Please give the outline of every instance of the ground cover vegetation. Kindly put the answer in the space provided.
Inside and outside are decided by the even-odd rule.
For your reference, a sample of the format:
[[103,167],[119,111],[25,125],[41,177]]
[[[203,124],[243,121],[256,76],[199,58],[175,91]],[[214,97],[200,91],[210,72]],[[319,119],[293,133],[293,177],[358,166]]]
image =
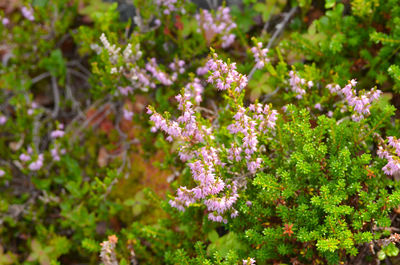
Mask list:
[[396,0],[298,0],[245,0],[241,1],[135,0],[129,1],[73,0],[0,1],[0,264],[261,264],[397,264],[400,244],[400,123],[400,2]]

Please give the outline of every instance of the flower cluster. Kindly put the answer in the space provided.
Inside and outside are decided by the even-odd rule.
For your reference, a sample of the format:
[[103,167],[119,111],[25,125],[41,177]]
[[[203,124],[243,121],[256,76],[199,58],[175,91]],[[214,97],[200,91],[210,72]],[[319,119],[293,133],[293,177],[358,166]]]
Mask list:
[[116,64],[118,62],[119,54],[121,50],[121,48],[116,46],[114,43],[112,46],[103,32],[101,36],[100,35],[100,40],[107,51],[109,55],[110,61],[114,64]]
[[169,68],[173,71],[172,78],[174,82],[177,79],[178,73],[181,74],[183,74],[185,71],[185,61],[177,59],[175,59],[174,62],[173,62],[169,64]]
[[176,0],[156,0],[156,4],[163,9],[163,13],[166,15],[168,15],[177,10],[177,9],[176,5],[178,1]]
[[128,86],[124,87],[118,87],[118,89],[121,95],[126,96],[133,92],[133,88],[131,86]]
[[9,24],[10,22],[11,21],[7,18],[5,17],[1,19],[3,25],[5,26]]
[[21,12],[24,17],[28,20],[30,21],[34,21],[35,19],[33,9],[30,7],[23,6],[21,9]]
[[300,78],[294,71],[290,71],[289,73],[290,79],[289,78],[289,83],[293,92],[296,93],[296,98],[301,99],[306,92],[304,88],[306,84],[308,88],[309,88],[313,87],[314,83],[312,81],[308,81],[308,83],[304,78]]
[[199,26],[205,36],[205,37],[209,45],[217,36],[221,36],[222,45],[221,43],[222,48],[227,48],[232,45],[234,41],[236,36],[232,32],[233,29],[236,28],[236,24],[232,20],[229,7],[219,7],[215,14],[211,14],[208,10],[202,10],[201,13],[196,15],[196,18],[199,24]]
[[50,153],[54,161],[60,161],[60,155],[64,155],[66,152],[66,150],[64,149],[59,150],[58,146],[56,146],[51,149],[50,148]]
[[34,114],[36,108],[37,109],[39,107],[37,103],[36,102],[32,102],[30,107],[27,111],[27,114],[31,116],[32,115]]
[[233,87],[237,93],[242,90],[247,86],[248,80],[246,76],[236,71],[236,63],[227,63],[220,59],[218,59],[218,54],[214,53],[212,58],[207,62],[207,67],[212,71],[211,75],[207,79],[208,82],[214,84],[217,89],[222,90],[226,90]]
[[42,168],[44,159],[44,155],[42,154],[38,154],[36,158],[36,160],[32,160],[33,150],[30,146],[27,150],[27,153],[23,153],[19,156],[19,160],[24,163],[31,161],[31,162],[28,166],[29,169],[33,171],[37,171]]
[[63,124],[59,124],[58,127],[59,128],[55,130],[50,133],[50,137],[53,139],[59,138],[64,136],[65,133],[63,129],[64,129],[64,125]]
[[256,69],[261,69],[269,62],[269,58],[267,58],[268,49],[267,48],[263,48],[263,46],[262,42],[258,42],[256,46],[252,47],[251,50],[255,59],[256,65],[255,64]]
[[195,111],[191,99],[192,98],[190,93],[183,93],[176,96],[176,98],[179,104],[178,109],[182,111],[182,115],[178,117],[176,121],[171,121],[164,118],[163,116],[156,112],[150,107],[148,109],[148,114],[152,114],[150,120],[154,122],[154,130],[160,129],[169,135],[166,140],[172,141],[174,138],[179,140],[188,141],[202,142],[205,134],[207,134],[209,130],[205,126],[201,126],[198,124],[196,116],[194,115]]
[[[251,104],[248,108],[244,108],[240,102],[231,124],[226,125],[226,129],[230,132],[233,138],[238,137],[243,140],[239,141],[232,139],[229,149],[217,141],[215,135],[216,125],[209,128],[203,125],[201,117],[195,114],[194,105],[192,101],[201,102],[201,93],[195,93],[196,89],[193,83],[197,83],[199,91],[203,89],[200,85],[200,80],[196,78],[176,98],[179,104],[178,109],[183,113],[174,121],[165,118],[149,106],[147,113],[151,114],[150,120],[154,123],[154,131],[160,129],[168,135],[167,140],[171,141],[176,138],[180,143],[179,156],[190,168],[193,179],[196,184],[195,188],[180,187],[175,198],[169,202],[171,206],[183,211],[192,204],[201,202],[205,207],[208,213],[208,220],[227,223],[228,218],[235,218],[239,214],[234,205],[239,197],[239,190],[246,184],[246,180],[241,177],[236,178],[229,175],[221,174],[231,165],[239,165],[243,170],[253,174],[261,167],[262,160],[259,156],[259,144],[258,135],[267,133],[274,128],[278,112],[267,105],[257,104]],[[208,62],[208,66],[211,71],[209,82],[213,83],[218,89],[241,92],[247,83],[246,77],[236,71],[235,63],[228,64],[218,59],[215,53],[213,58]],[[232,97],[238,97],[238,94],[233,94]],[[246,160],[241,167],[243,159]]]
[[216,174],[219,167],[224,167],[225,164],[221,162],[219,153],[217,149],[212,147],[203,147],[194,152],[197,159],[188,164],[197,186],[191,189],[187,189],[186,187],[180,187],[177,192],[177,196],[169,202],[171,206],[183,211],[192,204],[198,202],[199,200],[203,202],[209,212],[208,219],[217,222],[222,222],[227,223],[226,214],[230,213],[230,217],[234,218],[238,215],[238,211],[233,208],[239,196],[237,192],[238,186],[237,181],[232,181],[228,184],[219,176]]
[[352,116],[353,121],[358,121],[362,120],[365,116],[370,114],[371,103],[379,98],[382,92],[374,87],[371,91],[364,93],[359,93],[358,97],[355,88],[357,83],[355,79],[352,79],[343,89],[338,85],[328,84],[327,87],[331,93],[335,93],[340,94],[344,96],[348,105],[353,108],[355,112]]
[[28,168],[33,171],[37,171],[42,168],[44,159],[44,155],[43,154],[39,154],[36,160],[31,162],[32,163],[30,163]]
[[244,157],[247,162],[247,167],[250,173],[255,173],[260,167],[262,162],[262,158],[254,158],[253,156],[258,150],[258,136],[260,133],[265,134],[269,129],[273,129],[275,127],[275,123],[277,119],[277,111],[272,109],[267,105],[264,106],[260,104],[251,104],[248,109],[240,106],[238,111],[234,116],[235,122],[229,125],[227,128],[232,134],[243,134],[242,142],[242,146],[237,146],[236,144],[232,144],[229,158],[233,161],[240,161],[242,152],[244,152]]
[[[177,78],[178,74],[184,73],[185,69],[185,62],[181,60],[176,60],[169,65],[172,71],[174,71],[171,75],[162,70],[154,57],[145,63],[145,67],[143,68],[139,66],[137,61],[142,57],[142,53],[140,50],[140,45],[138,44],[134,47],[129,43],[121,53],[121,47],[117,47],[114,43],[112,46],[104,34],[99,37],[106,51],[108,52],[110,61],[113,66],[110,73],[113,74],[119,73],[126,77],[131,82],[132,86],[118,87],[120,94],[126,96],[130,93],[132,93],[134,89],[138,88],[145,92],[147,92],[149,88],[155,88],[157,82],[166,86],[170,86]],[[98,46],[94,45],[92,47],[97,53],[101,53],[102,49]]]
[[134,114],[133,112],[127,109],[123,109],[123,116],[125,120],[131,120]]
[[208,73],[209,69],[206,64],[205,66],[201,66],[196,69],[196,73],[199,77],[200,76],[204,75]]
[[186,85],[185,88],[185,94],[190,94],[191,97],[195,99],[193,100],[197,103],[195,104],[200,104],[202,101],[202,94],[204,90],[204,88],[199,78],[194,78],[194,80]]
[[162,84],[166,86],[168,86],[172,85],[173,82],[171,78],[164,72],[159,68],[155,58],[151,58],[149,62],[147,62],[145,67],[147,71],[151,73],[153,76],[155,78]]
[[388,175],[398,175],[400,172],[400,140],[399,140],[395,137],[389,136],[391,137],[387,137],[387,140],[388,144],[383,146],[379,146],[377,153],[380,158],[385,159],[389,162],[381,169]]
[[2,125],[6,123],[7,121],[7,117],[3,115],[0,114],[0,125]]
[[108,237],[108,241],[103,241],[105,242],[100,243],[101,247],[100,257],[104,265],[117,265],[119,264],[117,259],[115,249],[117,241],[118,243],[118,238],[114,235],[112,235]]
[[243,265],[255,265],[256,264],[256,260],[253,258],[249,258],[245,260],[243,260]]

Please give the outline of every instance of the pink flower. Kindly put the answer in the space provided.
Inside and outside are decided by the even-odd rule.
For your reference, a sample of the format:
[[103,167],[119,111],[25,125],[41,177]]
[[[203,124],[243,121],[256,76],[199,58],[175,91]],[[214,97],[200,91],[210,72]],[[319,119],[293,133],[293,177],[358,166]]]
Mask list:
[[131,111],[124,109],[123,112],[124,119],[129,120],[131,120],[133,116],[134,113]]
[[301,99],[306,92],[304,88],[301,87],[306,83],[306,80],[299,77],[294,71],[290,71],[289,74],[290,77],[289,82],[292,91],[295,92],[296,96],[296,98]]
[[255,265],[256,264],[256,260],[252,258],[247,258],[249,259],[243,260],[243,265]]
[[254,66],[258,69],[261,69],[269,62],[269,58],[267,58],[268,49],[261,46],[263,46],[262,42],[258,42],[256,46],[251,48],[251,50],[255,59],[256,65]]
[[208,61],[207,66],[213,73],[208,78],[207,82],[214,84],[219,90],[226,90],[230,88],[235,84],[235,91],[239,92],[247,86],[248,78],[244,75],[243,75],[236,71],[236,64],[234,63],[228,64],[219,59],[218,60],[218,55],[214,52],[213,58]]
[[331,93],[336,93],[340,94],[345,97],[348,105],[353,108],[354,112],[355,112],[352,116],[353,121],[357,122],[363,119],[365,115],[369,115],[370,111],[371,103],[379,98],[382,92],[377,89],[373,89],[369,92],[357,95],[356,91],[354,88],[358,82],[353,78],[342,90],[338,85],[334,86],[331,84],[327,85],[327,86]]
[[208,73],[209,69],[207,66],[203,66],[205,67],[198,67],[196,71],[196,74],[199,75],[204,75]]
[[0,125],[2,125],[6,123],[7,119],[7,117],[2,115],[0,115]]
[[204,90],[204,88],[202,84],[201,83],[200,79],[196,78],[194,78],[193,82],[187,84],[185,88],[185,93],[186,93],[190,94],[193,99],[194,97],[195,102],[199,105],[202,101],[202,94]]
[[219,37],[222,42],[221,47],[226,48],[230,47],[234,41],[236,36],[231,31],[238,26],[233,22],[230,13],[230,7],[219,7],[215,14],[211,14],[208,10],[202,10],[201,13],[196,15],[196,18],[199,24],[199,27],[203,33],[208,43],[211,43],[215,38]]
[[9,19],[7,18],[2,18],[2,24],[5,26],[9,24]]
[[35,20],[33,12],[33,9],[29,7],[29,8],[25,6],[24,5],[21,9],[21,12],[24,17],[30,21],[34,21]]
[[118,89],[121,95],[127,96],[128,94],[133,92],[133,88],[129,86],[125,86],[127,87],[118,87]]
[[20,155],[19,158],[22,162],[26,162],[30,160],[32,158],[28,155],[23,153],[23,154]]
[[36,161],[32,162],[29,166],[29,169],[33,171],[37,171],[37,170],[41,169],[41,168],[43,165],[43,158],[44,160],[43,154],[39,154],[39,155]]
[[50,136],[54,139],[59,138],[64,136],[65,132],[61,130],[56,130],[52,131]]

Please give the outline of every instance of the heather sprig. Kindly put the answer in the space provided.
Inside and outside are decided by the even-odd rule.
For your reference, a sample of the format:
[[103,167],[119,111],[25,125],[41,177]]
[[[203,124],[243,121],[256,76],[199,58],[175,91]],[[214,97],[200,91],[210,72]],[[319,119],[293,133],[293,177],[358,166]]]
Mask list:
[[370,115],[370,109],[371,105],[374,101],[378,100],[382,92],[378,89],[374,88],[367,92],[359,92],[358,95],[355,89],[357,82],[354,78],[348,82],[348,84],[342,88],[338,85],[328,84],[327,87],[331,93],[336,93],[341,95],[345,98],[346,102],[353,112],[352,119],[355,121],[360,121],[366,116]]
[[268,48],[263,48],[263,43],[261,42],[256,42],[256,46],[255,46],[251,48],[251,53],[252,51],[256,64],[255,66],[257,69],[261,69],[270,61],[268,57],[267,56],[268,50],[269,52]]
[[[191,189],[180,187],[177,192],[177,197],[170,201],[171,206],[183,211],[188,207],[199,202],[203,203],[207,210],[209,220],[227,223],[229,217],[234,218],[238,216],[238,211],[233,207],[239,197],[239,193],[246,185],[246,179],[238,178],[234,175],[221,173],[227,168],[246,161],[242,170],[255,174],[262,164],[262,159],[258,156],[260,152],[260,146],[258,138],[260,134],[267,134],[274,129],[277,116],[277,112],[267,105],[258,104],[252,104],[247,107],[241,106],[235,106],[236,111],[228,125],[224,126],[232,135],[238,135],[239,142],[232,138],[230,143],[222,143],[217,140],[216,133],[223,128],[217,125],[210,127],[204,126],[205,120],[195,113],[194,102],[199,103],[201,95],[195,94],[186,88],[176,98],[178,102],[178,109],[183,113],[174,121],[164,117],[158,113],[153,108],[149,107],[150,120],[154,123],[154,128],[163,130],[168,135],[167,140],[171,141],[176,138],[180,143],[179,156],[183,162],[186,162],[191,171],[192,177],[197,186]],[[214,53],[207,65],[210,70],[209,82],[213,83],[218,90],[225,90],[233,96],[232,101],[241,104],[238,99],[246,85],[246,77],[236,71],[236,63],[225,63]]]
[[382,168],[386,175],[398,175],[400,172],[400,140],[393,136],[389,136],[385,142],[388,142],[385,144],[383,144],[379,146],[377,153],[380,158],[385,159],[386,159],[388,163]]
[[196,14],[196,20],[198,21],[199,29],[203,34],[208,44],[211,44],[214,40],[218,38],[221,42],[222,48],[227,48],[231,46],[234,41],[236,36],[232,32],[237,26],[232,20],[229,7],[219,7],[215,13],[211,13],[211,12],[207,10],[203,10],[198,14]]

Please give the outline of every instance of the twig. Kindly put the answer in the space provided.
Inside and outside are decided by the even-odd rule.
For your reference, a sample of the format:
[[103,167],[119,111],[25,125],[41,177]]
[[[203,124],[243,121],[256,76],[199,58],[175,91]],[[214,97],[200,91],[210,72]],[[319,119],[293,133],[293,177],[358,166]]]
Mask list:
[[32,133],[33,139],[32,143],[33,142],[35,150],[39,152],[39,145],[40,139],[39,135],[40,119],[42,115],[41,114],[34,116],[33,128]]
[[34,84],[42,80],[43,79],[51,76],[49,72],[44,72],[46,73],[43,73],[35,77],[31,80],[31,83]]
[[87,82],[88,76],[87,77],[84,73],[83,75],[82,73],[71,68],[67,68],[67,72],[78,77]]
[[84,115],[80,107],[80,103],[76,100],[72,92],[72,90],[70,84],[70,76],[67,72],[67,78],[66,76],[67,81],[66,86],[66,97],[72,101],[72,105],[73,109],[77,111],[79,116],[84,117]]
[[[276,39],[283,31],[288,23],[290,19],[294,14],[297,10],[297,6],[291,8],[291,10],[285,14],[282,22],[276,25],[276,30],[270,39],[266,47],[268,49],[270,49],[273,43]],[[247,78],[250,80],[254,74],[257,69],[255,64],[249,74]]]
[[54,107],[52,115],[53,118],[56,118],[58,115],[59,109],[60,97],[57,82],[56,78],[53,76],[52,75],[51,80],[52,85],[54,100]]
[[274,91],[266,95],[265,96],[262,101],[262,103],[264,103],[270,98],[277,93],[280,89],[280,87],[277,87]]
[[67,66],[72,67],[74,66],[78,68],[83,72],[84,72],[86,76],[90,76],[91,74],[89,70],[85,67],[77,60],[74,60],[67,62]]
[[[110,98],[110,96],[108,95],[104,98],[100,99],[96,101],[91,105],[87,107],[84,111],[84,113],[87,113],[90,109],[95,108],[99,105],[104,101],[108,101]],[[72,125],[77,121],[78,121],[80,117],[78,115],[71,121],[65,130],[66,134],[67,133],[74,129]],[[104,108],[106,104],[105,102],[104,105],[101,107],[99,107],[104,109]],[[89,119],[91,120],[96,117],[94,117],[93,116]],[[87,117],[83,114],[82,118],[83,118]],[[100,113],[96,112],[95,115],[97,115]],[[101,112],[100,110],[99,112]]]

